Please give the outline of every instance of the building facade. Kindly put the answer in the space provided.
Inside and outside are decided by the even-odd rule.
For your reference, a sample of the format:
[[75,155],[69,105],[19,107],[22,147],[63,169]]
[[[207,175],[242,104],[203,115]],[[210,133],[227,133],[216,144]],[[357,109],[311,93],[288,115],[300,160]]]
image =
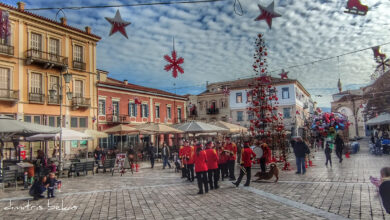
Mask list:
[[[108,128],[115,126],[119,124],[138,125],[150,122],[157,123],[172,124],[184,122],[187,117],[186,102],[187,98],[183,96],[177,95],[157,89],[145,87],[129,83],[127,80],[121,81],[107,77],[108,72],[98,70],[99,80],[97,84],[98,96],[98,130],[103,131]],[[101,146],[107,148],[112,147],[120,143],[126,147],[130,144],[137,144],[139,140],[137,135],[126,135],[117,137],[111,136],[107,139],[101,139]],[[163,135],[160,138],[161,141],[165,140]],[[153,137],[150,141],[154,141]]]
[[[24,10],[25,4],[19,1],[18,7],[14,7],[0,3],[0,7],[3,17],[3,27],[7,27],[6,33],[1,35],[0,44],[0,114],[8,115],[20,120],[57,127],[61,124],[60,109],[60,104],[62,101],[63,127],[82,131],[86,129],[97,129],[93,118],[97,113],[96,68],[96,45],[100,37],[92,34],[90,26],[81,31],[68,25],[65,17],[58,22],[34,14]],[[85,147],[87,142],[72,143],[73,150],[67,142],[65,149],[67,154],[78,151],[79,146]],[[60,75],[65,73],[70,73],[73,79],[67,84]],[[35,152],[41,143],[34,143],[32,150]],[[59,98],[62,89],[63,99]]]
[[[248,113],[247,109],[250,105],[247,94],[250,89],[248,85],[252,83],[254,79],[252,77],[247,79],[241,79],[233,81],[229,81],[214,83],[207,85],[206,91],[196,96],[191,96],[192,101],[191,105],[196,102],[196,107],[198,114],[194,119],[208,121],[212,121],[221,120],[240,125],[249,128],[251,117]],[[303,128],[305,121],[312,116],[314,108],[314,104],[309,93],[306,90],[297,80],[287,79],[272,78],[272,84],[276,87],[279,100],[279,107],[278,112],[284,115],[285,128],[290,131],[295,135],[303,132],[299,128]]]

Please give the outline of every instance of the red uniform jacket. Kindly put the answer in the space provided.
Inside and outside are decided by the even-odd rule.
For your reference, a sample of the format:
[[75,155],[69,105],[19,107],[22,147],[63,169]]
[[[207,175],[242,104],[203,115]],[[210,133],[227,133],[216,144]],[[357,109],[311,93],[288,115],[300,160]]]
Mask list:
[[271,159],[271,151],[267,145],[268,144],[262,144],[261,147],[263,151],[262,159],[263,158],[265,158],[266,163],[268,163]]
[[244,167],[251,167],[252,163],[251,157],[252,158],[256,157],[256,155],[250,147],[246,147],[248,148],[243,148],[241,152],[241,165],[242,163]]
[[183,163],[188,165],[189,164],[194,164],[194,147],[190,146],[187,146],[183,147]]
[[224,148],[225,150],[230,152],[232,154],[228,154],[228,160],[234,160],[235,162],[237,153],[237,148],[236,144],[232,143],[229,144],[226,144]]
[[207,160],[207,165],[208,169],[212,170],[213,169],[218,169],[218,157],[217,153],[215,149],[206,149],[205,152],[206,152]]
[[218,164],[225,164],[227,162],[228,158],[228,157],[224,151],[223,149],[219,149],[218,152]]
[[199,152],[199,156],[196,152],[195,155],[195,172],[201,172],[208,171],[207,162],[206,164],[207,159],[207,156],[205,151],[203,150]]

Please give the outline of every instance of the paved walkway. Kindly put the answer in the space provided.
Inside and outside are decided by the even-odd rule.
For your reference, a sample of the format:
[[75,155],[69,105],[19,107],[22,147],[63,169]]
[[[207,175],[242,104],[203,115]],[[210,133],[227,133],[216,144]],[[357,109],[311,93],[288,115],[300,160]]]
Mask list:
[[378,176],[380,168],[384,166],[390,166],[390,156],[375,157],[369,154],[366,146],[362,146],[361,152],[346,159],[340,164],[336,160],[336,156],[332,154],[334,161],[333,168],[325,168],[323,151],[315,153],[314,167],[309,168],[305,175],[296,175],[294,171],[281,171],[279,183],[268,182],[252,183],[250,187],[232,187],[231,183],[227,181],[222,182],[220,189],[211,191],[204,195],[197,195],[197,185],[184,180],[172,169],[163,170],[159,167],[153,169],[143,169],[133,175],[128,173],[121,177],[117,172],[113,176],[106,174],[89,175],[85,177],[66,178],[62,179],[63,187],[55,199],[34,201],[28,201],[27,191],[8,189],[0,194],[0,219],[140,219],[348,219],[390,219],[390,215],[386,214],[381,205],[375,188],[369,181],[369,175]]

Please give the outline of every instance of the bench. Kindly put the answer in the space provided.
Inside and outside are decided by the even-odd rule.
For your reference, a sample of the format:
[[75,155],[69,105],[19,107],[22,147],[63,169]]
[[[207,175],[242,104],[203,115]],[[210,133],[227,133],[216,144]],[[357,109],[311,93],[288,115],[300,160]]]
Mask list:
[[1,178],[2,182],[3,190],[4,192],[5,184],[8,183],[14,183],[15,185],[15,190],[17,187],[17,171],[15,170],[4,170],[3,169]]
[[89,161],[84,163],[85,167],[85,173],[88,174],[88,171],[92,171],[92,172],[94,176],[94,166],[95,162],[93,161]]
[[[76,163],[72,163],[68,173],[68,177],[69,177],[72,175],[73,177],[75,172],[78,176],[80,173],[84,173],[85,175],[85,164],[83,163],[78,162]],[[72,174],[73,172],[73,176]]]
[[110,169],[110,171],[112,174],[113,176],[113,169],[115,165],[115,159],[106,159],[103,163],[103,164],[98,167],[97,172],[97,174],[99,169],[103,169],[103,172],[106,172],[106,169]]

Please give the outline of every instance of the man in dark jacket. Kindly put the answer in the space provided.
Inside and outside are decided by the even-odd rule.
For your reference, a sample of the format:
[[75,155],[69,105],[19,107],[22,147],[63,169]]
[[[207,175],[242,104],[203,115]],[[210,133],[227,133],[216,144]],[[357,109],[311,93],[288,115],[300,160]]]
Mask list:
[[310,153],[310,151],[308,147],[303,141],[301,137],[295,137],[291,142],[291,144],[293,148],[296,159],[297,170],[296,174],[301,174],[301,170],[303,175],[306,171],[305,164],[305,155]]
[[151,144],[153,143],[149,143],[149,148],[148,150],[151,164],[151,168],[154,168],[155,152],[156,153],[155,147]]
[[171,167],[171,166],[169,162],[170,152],[170,150],[167,144],[165,143],[164,142],[163,147],[161,151],[161,153],[163,161],[163,169],[165,169],[166,165],[168,165],[170,169]]
[[390,214],[390,167],[385,167],[381,169],[381,178],[382,182],[380,186],[379,187],[379,193],[382,200],[383,205],[387,213]]
[[343,159],[342,160],[342,155],[344,147],[344,142],[340,135],[338,134],[337,133],[335,140],[336,150],[336,154],[339,159],[340,164],[341,163]]

